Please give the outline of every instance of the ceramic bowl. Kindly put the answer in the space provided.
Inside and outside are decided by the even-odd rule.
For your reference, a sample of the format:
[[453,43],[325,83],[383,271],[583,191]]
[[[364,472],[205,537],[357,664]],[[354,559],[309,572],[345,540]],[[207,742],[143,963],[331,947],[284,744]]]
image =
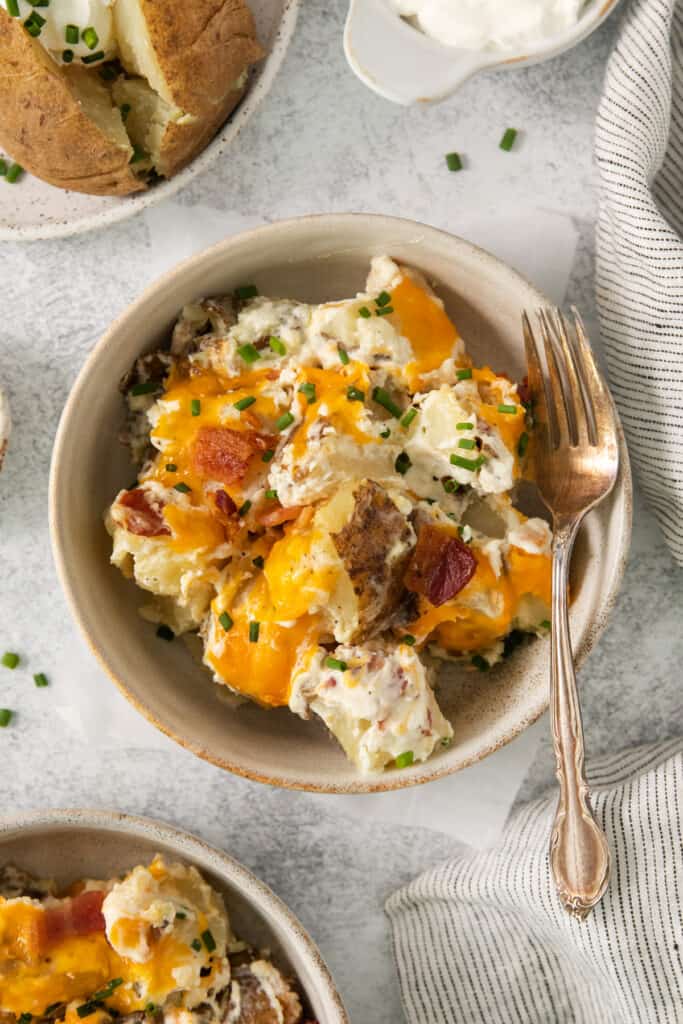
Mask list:
[[254,16],[259,39],[268,55],[254,69],[250,87],[242,101],[206,148],[185,168],[169,180],[159,182],[147,191],[126,197],[95,196],[59,189],[31,176],[25,176],[17,187],[0,189],[0,240],[23,241],[71,236],[125,220],[146,208],[172,196],[226,153],[267,94],[283,61],[296,24],[299,0],[248,0]]
[[385,98],[404,105],[439,101],[456,91],[472,75],[485,69],[500,68],[514,69],[542,62],[569,50],[593,32],[617,6],[620,0],[588,0],[583,12],[574,26],[520,53],[465,50],[447,45],[427,36],[399,17],[389,0],[351,0],[344,36],[344,46],[347,59],[354,73],[370,88]]
[[259,948],[268,948],[277,966],[297,978],[318,1024],[348,1024],[348,1018],[329,971],[314,943],[295,916],[271,890],[234,859],[191,835],[159,822],[114,812],[87,810],[51,810],[0,819],[0,865],[12,863],[39,877],[54,878],[61,886],[83,877],[100,878],[112,877],[141,863],[148,863],[156,853],[194,865],[223,896],[235,934]]
[[[423,764],[370,777],[360,776],[319,723],[302,721],[286,709],[267,711],[248,703],[234,710],[182,642],[170,644],[156,640],[153,628],[136,613],[145,596],[109,564],[110,540],[102,524],[105,509],[134,473],[117,436],[125,414],[117,383],[137,356],[165,341],[182,305],[198,297],[229,292],[246,281],[255,283],[262,294],[292,297],[313,302],[351,296],[362,289],[371,256],[384,253],[419,269],[436,284],[474,359],[520,379],[525,373],[519,313],[548,301],[521,276],[489,254],[455,236],[412,222],[377,215],[317,215],[274,224],[230,238],[185,262],[154,284],[122,315],[93,350],[74,385],[63,414],[54,449],[50,485],[51,531],[55,560],[73,615],[102,665],[136,707],[166,733],[202,757],[242,775],[281,786],[331,792],[362,792],[386,790],[429,781],[478,760],[518,734],[548,706],[549,643],[543,639],[524,647],[491,673],[467,673],[440,689],[439,702],[456,730],[454,743]],[[617,593],[630,537],[630,478],[628,457],[622,444],[622,472],[612,494],[587,519],[575,551],[572,618],[574,648],[580,664],[599,637]]]

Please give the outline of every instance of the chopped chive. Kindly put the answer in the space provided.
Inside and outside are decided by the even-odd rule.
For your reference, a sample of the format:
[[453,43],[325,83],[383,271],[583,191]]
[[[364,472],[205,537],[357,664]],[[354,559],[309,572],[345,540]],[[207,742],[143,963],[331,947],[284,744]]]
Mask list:
[[384,439],[386,439],[390,437],[391,433],[390,429],[385,429],[380,432],[380,437]]
[[286,347],[282,340],[276,336],[271,336],[269,339],[269,345],[272,351],[279,355],[284,356],[286,353]]
[[93,1002],[89,1002],[82,1004],[75,1009],[79,1018],[84,1018],[89,1016],[96,1012],[98,1008]]
[[456,424],[456,429],[460,431],[461,430],[469,430],[474,429],[474,423],[468,422],[460,422]]
[[471,663],[478,669],[483,672],[488,670],[490,666],[487,660],[482,656],[476,653],[471,659]]
[[191,948],[197,952],[200,952],[202,947],[201,943],[198,939],[194,939],[190,944]]
[[365,392],[351,385],[347,390],[347,399],[350,401],[358,401],[365,402]]
[[518,133],[516,129],[512,128],[507,128],[504,133],[499,144],[501,149],[508,152],[512,149]]
[[158,626],[156,632],[156,636],[168,642],[170,642],[175,639],[175,634],[171,628],[164,624]]
[[182,911],[177,911],[175,915],[175,920],[184,920],[188,917],[187,916],[186,912]]
[[259,638],[260,624],[258,621],[251,621],[249,624],[249,642],[254,643],[258,642]]
[[235,295],[237,299],[246,300],[258,296],[259,292],[256,286],[252,284],[240,286],[235,289]]
[[20,664],[20,656],[12,652],[7,652],[2,655],[1,663],[3,666],[13,670]]
[[125,123],[131,110],[131,105],[127,103],[123,103],[119,109],[122,120]]
[[218,620],[223,629],[227,632],[232,628],[233,624],[233,620],[226,610],[219,615]]
[[177,464],[173,463],[167,463],[165,466],[166,471],[172,473],[177,471]]
[[6,160],[0,157],[0,176],[4,176],[7,174],[8,166]]
[[213,952],[216,948],[216,943],[211,931],[208,929],[203,932],[202,933],[201,937],[207,950],[209,953]]
[[259,569],[263,569],[264,565],[264,560],[263,556],[259,555],[252,559],[252,563],[255,567]]
[[543,620],[539,623],[540,628],[549,629],[551,628],[551,622],[548,620]]
[[100,990],[90,997],[90,1002],[94,1002],[106,999],[113,994],[114,990],[124,983],[121,977],[110,980],[104,988]]
[[395,764],[398,769],[408,767],[414,763],[414,755],[412,751],[407,751],[395,757]]
[[445,737],[441,739],[441,746],[445,748],[448,748],[452,743],[452,738],[449,737]]
[[334,670],[345,672],[348,668],[348,664],[344,661],[330,656],[325,658],[325,666]]
[[376,316],[381,316],[390,315],[394,313],[393,307],[389,306],[383,306],[385,307],[378,308],[375,312]]
[[446,154],[445,159],[449,171],[460,171],[463,167],[461,158],[458,152],[453,152]]
[[104,51],[97,51],[97,52],[86,56],[81,59],[83,64],[89,65],[97,62],[104,59],[105,55]]
[[376,301],[377,306],[382,307],[389,305],[391,301],[391,297],[389,293],[383,290],[377,297],[375,301]]
[[297,392],[304,394],[307,399],[308,404],[313,404],[316,399],[316,391],[315,384],[311,382],[305,382],[300,385]]
[[117,77],[117,71],[111,64],[107,64],[102,66],[99,70],[99,74],[103,81],[109,82],[114,81]]
[[338,352],[339,358],[343,365],[347,365],[350,360],[347,351],[341,344],[338,348]]
[[35,38],[41,34],[42,27],[46,24],[46,20],[34,10],[24,22],[24,27],[31,36]]
[[455,454],[451,454],[450,459],[451,464],[467,470],[473,471],[479,468],[485,461],[484,457],[481,456],[474,460],[465,458]]
[[190,404],[191,410],[191,416],[195,417],[199,416],[201,411],[201,401],[198,399],[192,399]]
[[145,1005],[145,1014],[151,1014],[156,1013],[157,1009],[156,1003],[150,1002]]
[[[141,146],[134,144],[133,147],[133,154],[130,159],[129,163],[133,164],[147,159],[147,154]],[[87,58],[82,59],[85,61]]]
[[406,452],[401,452],[397,457],[394,465],[395,469],[400,475],[404,475],[412,465],[410,458]]
[[416,637],[410,634],[406,634],[401,637],[401,642],[409,646],[414,646],[416,642]]
[[23,1012],[25,1013],[20,1014],[18,1018],[17,1024],[28,1024],[32,1021],[33,1017],[32,1013],[28,1012]]
[[294,421],[295,419],[294,415],[288,411],[277,419],[275,426],[278,431],[281,432],[288,428]]
[[509,414],[513,415],[518,412],[518,408],[516,405],[504,404],[499,404],[497,407],[497,411],[502,414]]
[[382,406],[397,419],[401,419],[402,411],[393,400],[388,392],[384,388],[378,387],[374,387],[372,394],[372,399],[378,404]]
[[458,447],[463,449],[470,450],[476,448],[476,440],[472,439],[467,439],[463,438],[458,441]]
[[174,489],[175,489],[181,493],[190,493],[191,489],[188,485],[183,482],[179,482],[174,485]]
[[256,361],[260,358],[260,354],[257,348],[252,343],[248,343],[238,347],[237,352],[244,361],[250,364]]
[[262,456],[261,461],[265,463],[269,463],[275,455],[275,450],[269,449],[264,452]]
[[401,426],[405,428],[409,427],[418,414],[418,410],[413,407],[404,415],[400,421]]
[[370,310],[367,306],[361,306],[358,311],[359,316],[363,318],[370,318],[372,314]]
[[8,709],[0,709],[0,728],[4,728],[8,726],[12,718],[13,712]]
[[238,508],[238,515],[242,518],[247,515],[252,506],[252,501],[248,499]]
[[79,30],[78,26],[71,24],[65,25],[65,43],[72,45],[77,44],[79,40]]
[[147,382],[142,382],[135,385],[130,389],[130,395],[135,397],[157,391],[160,387],[160,383],[153,381],[145,381]]
[[247,409],[256,402],[256,398],[253,396],[247,396],[233,403],[234,408],[235,408],[239,411],[243,411]]
[[518,444],[518,454],[521,458],[525,455],[527,450],[529,441],[529,437],[528,433],[524,432],[520,436]]
[[94,27],[90,26],[82,30],[81,36],[82,40],[90,50],[95,50],[99,42],[99,37]]
[[273,489],[268,489],[265,493],[265,497],[270,500],[278,500],[278,495],[277,490]]
[[44,673],[38,673],[33,675],[35,686],[39,688],[43,688],[48,686],[48,679]]
[[456,370],[456,376],[458,380],[466,380],[472,378],[472,368],[464,368]]
[[7,0],[7,10],[10,16],[14,17],[18,17],[20,14],[18,0]]
[[25,169],[18,163],[14,162],[9,167],[6,173],[5,178],[6,182],[10,184],[16,183],[23,174]]

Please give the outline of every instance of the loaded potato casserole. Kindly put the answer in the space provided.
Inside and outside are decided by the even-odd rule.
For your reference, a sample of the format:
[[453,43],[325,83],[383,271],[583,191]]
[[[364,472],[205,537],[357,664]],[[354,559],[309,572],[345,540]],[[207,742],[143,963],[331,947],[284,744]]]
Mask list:
[[248,284],[231,297],[201,301],[182,310],[169,348],[140,357],[122,385],[130,411],[126,437],[140,470],[134,484],[117,495],[106,515],[114,565],[151,595],[142,612],[166,638],[197,631],[202,640],[204,662],[216,682],[266,708],[286,706],[302,718],[320,717],[363,773],[424,760],[453,737],[433,689],[439,660],[458,660],[474,672],[494,666],[523,634],[544,633],[549,615],[551,534],[544,520],[527,518],[513,506],[512,494],[527,462],[533,426],[525,389],[487,367],[475,368],[441,301],[420,275],[384,256],[373,259],[365,291],[352,299],[316,305],[264,297]]
[[58,893],[54,883],[37,880],[13,865],[0,869],[0,1023],[5,1024],[76,1024],[86,1019],[89,1024],[236,1024],[303,1024],[300,998],[288,979],[266,958],[235,937],[221,896],[211,888],[194,867],[168,862],[158,856],[147,866],[138,866],[116,879],[79,881],[64,893]]

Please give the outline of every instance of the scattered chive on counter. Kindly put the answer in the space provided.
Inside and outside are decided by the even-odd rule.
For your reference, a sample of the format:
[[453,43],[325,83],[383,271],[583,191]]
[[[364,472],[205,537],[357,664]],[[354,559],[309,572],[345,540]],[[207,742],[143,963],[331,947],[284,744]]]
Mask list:
[[6,176],[8,168],[7,162],[4,158],[0,158],[0,176]]
[[5,667],[13,670],[20,664],[20,656],[13,652],[7,652],[2,655],[1,664]]
[[414,756],[413,751],[407,751],[395,757],[395,764],[398,769],[410,766],[414,763]]
[[6,709],[0,709],[0,728],[6,728],[9,724],[12,718],[13,714],[12,710]]
[[8,184],[13,184],[17,182],[24,173],[23,167],[14,161],[8,168],[5,175],[5,179]]
[[518,133],[516,129],[509,127],[505,131],[499,144],[500,149],[509,152],[513,147]]
[[449,171],[453,172],[462,170],[463,166],[461,158],[458,152],[453,152],[446,154],[445,159]]
[[33,678],[36,688],[43,688],[48,686],[48,680],[46,675],[42,672],[40,673],[34,674]]

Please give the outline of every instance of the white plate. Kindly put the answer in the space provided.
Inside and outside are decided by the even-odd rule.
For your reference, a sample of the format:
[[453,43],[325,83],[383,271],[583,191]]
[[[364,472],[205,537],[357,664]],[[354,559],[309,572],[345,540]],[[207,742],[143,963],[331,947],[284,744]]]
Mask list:
[[211,143],[190,165],[171,179],[155,185],[148,191],[128,197],[93,196],[62,190],[27,175],[17,185],[9,186],[0,182],[0,240],[30,240],[63,237],[80,233],[121,221],[174,194],[225,152],[252,115],[269,90],[282,63],[296,24],[299,0],[248,0],[254,16],[259,40],[268,55],[257,67],[249,90],[243,100]]

